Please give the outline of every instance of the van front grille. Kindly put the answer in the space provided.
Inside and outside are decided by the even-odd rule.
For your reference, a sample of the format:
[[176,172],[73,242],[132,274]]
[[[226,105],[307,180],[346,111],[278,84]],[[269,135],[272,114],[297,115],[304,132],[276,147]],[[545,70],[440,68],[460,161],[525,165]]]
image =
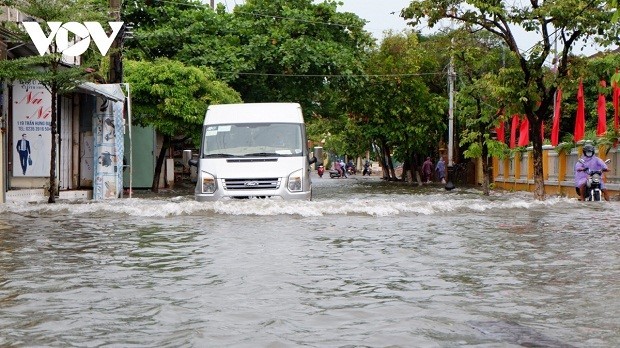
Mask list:
[[280,178],[261,178],[259,179],[224,179],[223,181],[225,189],[230,190],[249,190],[272,189],[278,189],[280,185]]

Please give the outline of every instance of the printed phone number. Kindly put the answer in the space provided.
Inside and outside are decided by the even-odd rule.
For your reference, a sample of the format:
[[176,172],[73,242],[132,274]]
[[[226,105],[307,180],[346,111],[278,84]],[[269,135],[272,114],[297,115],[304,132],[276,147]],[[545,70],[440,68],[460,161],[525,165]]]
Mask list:
[[51,131],[51,127],[18,127],[20,131]]

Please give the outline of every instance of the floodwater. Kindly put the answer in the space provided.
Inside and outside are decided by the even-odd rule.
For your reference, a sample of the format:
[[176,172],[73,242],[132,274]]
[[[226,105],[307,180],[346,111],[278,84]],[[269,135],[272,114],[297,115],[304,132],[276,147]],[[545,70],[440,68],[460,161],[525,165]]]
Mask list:
[[526,193],[496,193],[487,198],[471,187],[447,192],[441,186],[411,187],[358,176],[351,179],[314,178],[314,201],[238,200],[198,204],[187,191],[157,196],[135,194],[137,198],[100,202],[0,205],[0,347],[542,347],[620,347],[620,203],[584,203],[568,198],[550,198],[540,203]]

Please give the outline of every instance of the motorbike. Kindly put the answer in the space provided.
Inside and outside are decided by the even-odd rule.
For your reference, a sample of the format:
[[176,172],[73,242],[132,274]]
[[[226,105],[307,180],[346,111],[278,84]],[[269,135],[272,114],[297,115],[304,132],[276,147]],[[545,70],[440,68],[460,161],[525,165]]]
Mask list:
[[356,173],[356,168],[353,166],[347,166],[347,175],[355,175]]
[[362,175],[365,176],[363,175],[368,175],[370,176],[372,172],[371,167],[370,169],[370,165],[364,165],[363,171]]
[[329,172],[330,178],[339,178],[341,177],[341,173],[337,170],[335,169],[331,169]]
[[318,175],[322,178],[323,175],[325,170],[323,164],[319,164],[317,170]]
[[[599,170],[600,171],[593,171],[586,167],[585,170],[588,176],[586,184],[585,201],[601,201],[602,194],[601,187],[602,178],[603,172]],[[610,159],[606,159],[605,164],[610,163]],[[586,164],[582,159],[578,160],[583,164]]]

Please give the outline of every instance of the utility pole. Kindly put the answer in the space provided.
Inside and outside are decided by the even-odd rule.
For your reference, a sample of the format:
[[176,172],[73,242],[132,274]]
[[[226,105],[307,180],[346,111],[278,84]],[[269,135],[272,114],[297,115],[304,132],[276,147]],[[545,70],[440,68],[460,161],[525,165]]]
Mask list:
[[454,163],[453,159],[454,135],[453,125],[454,121],[454,82],[456,75],[454,69],[454,61],[453,56],[451,56],[448,71],[449,100],[449,112],[448,153],[448,180],[445,186],[445,190],[451,190],[455,188],[455,187],[452,181],[454,174]]
[[[0,203],[5,203],[6,181],[5,177],[6,173],[5,166],[6,161],[5,160],[4,146],[5,138],[6,125],[8,113],[8,92],[7,94],[8,87],[6,81],[0,81],[0,153]],[[8,46],[0,36],[0,60],[6,60],[7,56]]]
[[[110,55],[110,67],[109,74],[108,83],[122,83],[122,61],[121,50],[123,37],[125,28],[123,28],[120,34],[114,40],[111,46]],[[112,21],[121,21],[121,0],[109,0],[110,12],[110,16]]]
[[216,9],[215,4],[215,0],[210,0],[210,5],[213,10],[214,10]]

